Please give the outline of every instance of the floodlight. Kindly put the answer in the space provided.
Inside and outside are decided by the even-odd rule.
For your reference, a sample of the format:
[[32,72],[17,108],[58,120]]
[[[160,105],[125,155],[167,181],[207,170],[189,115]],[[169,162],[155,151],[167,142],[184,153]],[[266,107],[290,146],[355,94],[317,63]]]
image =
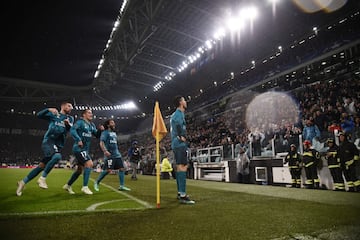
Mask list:
[[239,17],[231,17],[226,20],[226,24],[229,30],[233,32],[235,31],[239,31],[239,30],[243,29],[244,25],[244,19]]
[[223,28],[219,28],[214,34],[214,38],[218,40],[219,40],[223,37],[225,36],[225,30]]
[[211,49],[212,48],[212,44],[210,40],[207,40],[205,43],[206,47],[209,49]]
[[317,27],[313,27],[313,30],[316,35],[318,34],[318,30]]
[[97,78],[99,74],[99,71],[97,70],[94,75],[94,78]]
[[256,7],[252,6],[248,7],[243,9],[241,9],[240,14],[241,17],[247,20],[251,20],[251,21],[257,18],[258,14],[258,11]]

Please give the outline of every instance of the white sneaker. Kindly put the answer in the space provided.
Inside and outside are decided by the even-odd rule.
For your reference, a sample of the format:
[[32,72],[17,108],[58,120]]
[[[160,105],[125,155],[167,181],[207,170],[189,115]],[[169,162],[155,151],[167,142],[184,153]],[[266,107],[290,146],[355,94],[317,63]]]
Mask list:
[[94,193],[87,187],[89,186],[83,186],[81,189],[82,192],[89,195],[92,195]]
[[48,189],[48,187],[46,183],[46,178],[45,178],[41,176],[37,181],[38,184],[40,188],[47,189]]
[[22,180],[17,183],[18,185],[18,189],[17,187],[16,194],[17,196],[21,196],[22,194],[22,192],[25,186],[25,184],[23,180]]
[[67,184],[66,183],[63,187],[64,190],[68,191],[69,194],[75,194],[75,192],[73,191],[71,186]]

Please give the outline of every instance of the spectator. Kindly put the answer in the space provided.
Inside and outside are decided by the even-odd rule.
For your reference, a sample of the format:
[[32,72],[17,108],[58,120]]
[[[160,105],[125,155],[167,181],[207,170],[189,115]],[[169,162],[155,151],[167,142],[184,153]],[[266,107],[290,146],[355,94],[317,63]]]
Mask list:
[[321,136],[321,134],[318,127],[315,125],[312,118],[309,118],[305,120],[305,125],[303,131],[303,140],[308,140],[312,143],[313,138],[316,137],[320,138]]
[[238,179],[239,183],[249,183],[249,169],[250,161],[246,153],[245,152],[244,148],[240,147],[239,149],[239,153],[236,160],[237,166]]

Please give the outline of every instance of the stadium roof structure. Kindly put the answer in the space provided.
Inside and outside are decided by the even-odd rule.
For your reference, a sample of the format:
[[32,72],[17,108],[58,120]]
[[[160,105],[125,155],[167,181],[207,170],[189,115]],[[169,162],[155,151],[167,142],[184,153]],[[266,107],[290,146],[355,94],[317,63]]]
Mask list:
[[[311,13],[299,7],[299,1],[274,1],[192,0],[131,0],[122,2],[108,1],[40,1],[21,3],[16,2],[9,8],[18,11],[21,7],[24,13],[23,18],[6,27],[8,40],[3,57],[8,60],[2,63],[0,75],[0,98],[2,103],[36,104],[46,102],[58,102],[64,99],[72,99],[75,104],[93,106],[118,105],[131,100],[138,106],[140,112],[148,113],[152,111],[155,100],[159,100],[162,107],[168,107],[174,95],[196,96],[201,89],[205,89],[228,78],[230,73],[253,67],[256,62],[279,51],[279,46],[285,49],[312,31],[321,31],[321,26],[331,23],[359,8],[359,0],[333,1],[346,4],[334,12],[324,9]],[[220,28],[227,29],[227,16],[235,15],[248,6],[255,6],[258,10],[258,18],[239,32],[233,33],[229,30],[221,37],[213,35]],[[10,10],[5,17],[12,14]]]

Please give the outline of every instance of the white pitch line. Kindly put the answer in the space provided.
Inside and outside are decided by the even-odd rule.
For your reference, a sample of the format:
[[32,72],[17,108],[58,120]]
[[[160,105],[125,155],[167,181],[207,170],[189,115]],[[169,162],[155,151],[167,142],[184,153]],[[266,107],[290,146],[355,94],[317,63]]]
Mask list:
[[[31,212],[13,213],[0,213],[0,217],[13,216],[22,216],[43,215],[60,214],[64,214],[83,213],[88,213],[95,212],[96,211],[83,210],[65,210],[61,211],[49,211]],[[119,209],[110,209],[96,210],[97,213],[98,212],[108,212],[119,211],[138,210],[143,210],[143,208],[127,208],[122,209],[118,208]]]
[[95,211],[98,206],[104,205],[110,203],[122,201],[128,201],[131,199],[122,199],[118,200],[114,200],[108,201],[97,203],[92,205],[85,210],[89,211]]
[[[102,185],[116,192],[125,196],[130,199],[135,201],[142,205],[146,208],[155,208],[152,205],[146,202],[139,199],[128,194],[123,191],[120,191],[113,187],[109,185],[103,183],[99,183]],[[93,179],[90,180],[94,181]]]
[[[127,201],[127,199],[124,199],[120,200],[115,200],[104,202],[97,203],[92,205],[85,210],[75,210],[53,211],[44,211],[34,212],[12,213],[0,213],[0,216],[17,216],[34,215],[61,214],[78,213],[82,213],[91,212],[95,210],[97,206],[99,206],[107,203],[119,201]],[[117,190],[117,189],[112,187],[112,186],[102,183],[99,184],[102,185],[132,200],[135,201],[141,205],[146,208],[155,208],[150,204],[130,195],[122,191]],[[125,209],[112,209],[96,210],[96,212],[100,212],[119,211],[136,210],[140,210],[144,208],[127,208]],[[94,182],[94,181],[95,180],[91,179],[90,180]],[[93,206],[96,205],[95,207]]]

